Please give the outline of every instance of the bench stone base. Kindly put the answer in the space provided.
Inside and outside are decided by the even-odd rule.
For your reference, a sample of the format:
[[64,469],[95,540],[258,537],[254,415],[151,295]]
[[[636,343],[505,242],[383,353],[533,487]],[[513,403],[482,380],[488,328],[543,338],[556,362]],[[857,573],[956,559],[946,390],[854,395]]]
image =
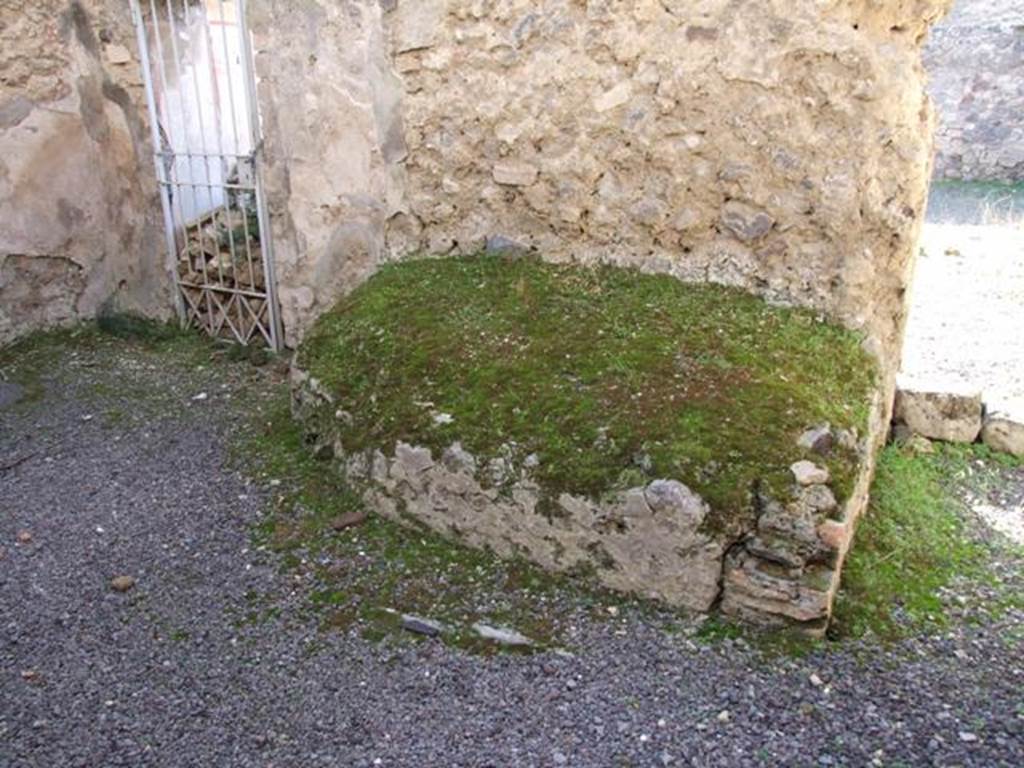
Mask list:
[[[841,562],[850,544],[854,523],[867,504],[872,462],[864,458],[852,497],[839,505],[831,490],[827,471],[806,461],[794,465],[790,499],[758,499],[756,517],[742,531],[715,525],[714,513],[702,498],[677,479],[661,479],[595,499],[564,493],[551,500],[530,474],[537,461],[532,455],[518,466],[510,456],[475,457],[456,441],[440,452],[400,441],[389,451],[378,449],[354,454],[347,452],[338,435],[347,415],[317,381],[295,367],[292,371],[293,413],[306,430],[307,439],[320,456],[332,456],[331,471],[339,471],[360,490],[370,510],[406,526],[427,529],[503,558],[521,557],[551,572],[573,573],[612,590],[699,612],[716,611],[758,625],[794,627],[813,636],[824,633],[838,586]],[[826,437],[820,425],[810,445],[851,444],[863,458],[872,456],[868,441],[843,432]],[[880,406],[874,422],[882,423]]]

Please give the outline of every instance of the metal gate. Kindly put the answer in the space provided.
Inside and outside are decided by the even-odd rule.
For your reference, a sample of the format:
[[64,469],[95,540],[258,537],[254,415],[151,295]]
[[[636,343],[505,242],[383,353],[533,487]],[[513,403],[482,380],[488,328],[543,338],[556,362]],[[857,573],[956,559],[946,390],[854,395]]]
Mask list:
[[130,0],[137,33],[165,226],[166,244],[176,286],[177,304],[183,323],[200,328],[215,338],[244,344],[261,343],[279,351],[283,342],[276,294],[271,233],[261,177],[262,148],[250,33],[246,23],[246,0]]

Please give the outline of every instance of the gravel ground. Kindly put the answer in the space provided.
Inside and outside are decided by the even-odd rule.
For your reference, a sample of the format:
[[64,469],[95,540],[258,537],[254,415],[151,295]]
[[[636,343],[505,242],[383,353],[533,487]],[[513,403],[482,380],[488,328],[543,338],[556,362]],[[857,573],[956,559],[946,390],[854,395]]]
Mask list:
[[964,497],[972,511],[991,529],[1019,546],[1024,548],[1024,466],[1011,468],[1004,468],[982,485],[971,488]]
[[[269,554],[251,548],[250,533],[275,493],[229,468],[227,446],[241,408],[254,402],[242,390],[272,386],[242,366],[184,367],[119,341],[56,357],[44,399],[6,405],[0,412],[0,642],[0,766],[596,766],[1019,766],[1024,764],[1024,676],[1019,619],[960,623],[948,632],[889,646],[868,642],[827,647],[799,658],[766,655],[734,639],[705,644],[626,615],[612,621],[578,623],[567,639],[568,652],[476,657],[431,641],[368,642],[351,633],[320,631],[304,609],[304,587]],[[245,621],[254,594],[266,595],[274,608],[262,621]],[[111,578],[133,576],[135,587],[123,593],[111,589]]]
[[905,379],[941,389],[970,389],[981,391],[988,404],[1024,417],[1024,270],[1024,186],[994,190],[992,185],[942,185],[933,193],[912,289],[903,367]]

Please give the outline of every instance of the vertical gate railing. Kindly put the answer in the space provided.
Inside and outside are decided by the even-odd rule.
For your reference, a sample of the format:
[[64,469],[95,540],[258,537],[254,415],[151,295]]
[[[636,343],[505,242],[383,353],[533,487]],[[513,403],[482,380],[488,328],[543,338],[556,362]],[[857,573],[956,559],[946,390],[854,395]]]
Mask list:
[[282,339],[268,211],[261,176],[262,147],[251,41],[246,21],[246,0],[130,0],[142,66],[165,229],[166,246],[175,282],[178,311],[183,321],[219,339],[245,344],[263,343],[279,351]]

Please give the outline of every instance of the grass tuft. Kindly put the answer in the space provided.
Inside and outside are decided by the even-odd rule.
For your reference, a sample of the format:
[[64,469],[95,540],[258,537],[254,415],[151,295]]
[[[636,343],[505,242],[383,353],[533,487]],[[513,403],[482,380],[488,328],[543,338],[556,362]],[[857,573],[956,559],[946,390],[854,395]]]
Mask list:
[[887,446],[880,457],[869,510],[857,529],[856,540],[845,564],[831,634],[841,637],[859,637],[869,634],[895,639],[925,627],[942,627],[949,621],[944,591],[959,583],[987,583],[992,579],[988,568],[994,557],[993,544],[971,531],[961,498],[964,482],[979,483],[978,475],[1018,465],[1020,460],[992,452],[984,446],[964,446],[937,444],[935,454],[920,454],[899,444]]

